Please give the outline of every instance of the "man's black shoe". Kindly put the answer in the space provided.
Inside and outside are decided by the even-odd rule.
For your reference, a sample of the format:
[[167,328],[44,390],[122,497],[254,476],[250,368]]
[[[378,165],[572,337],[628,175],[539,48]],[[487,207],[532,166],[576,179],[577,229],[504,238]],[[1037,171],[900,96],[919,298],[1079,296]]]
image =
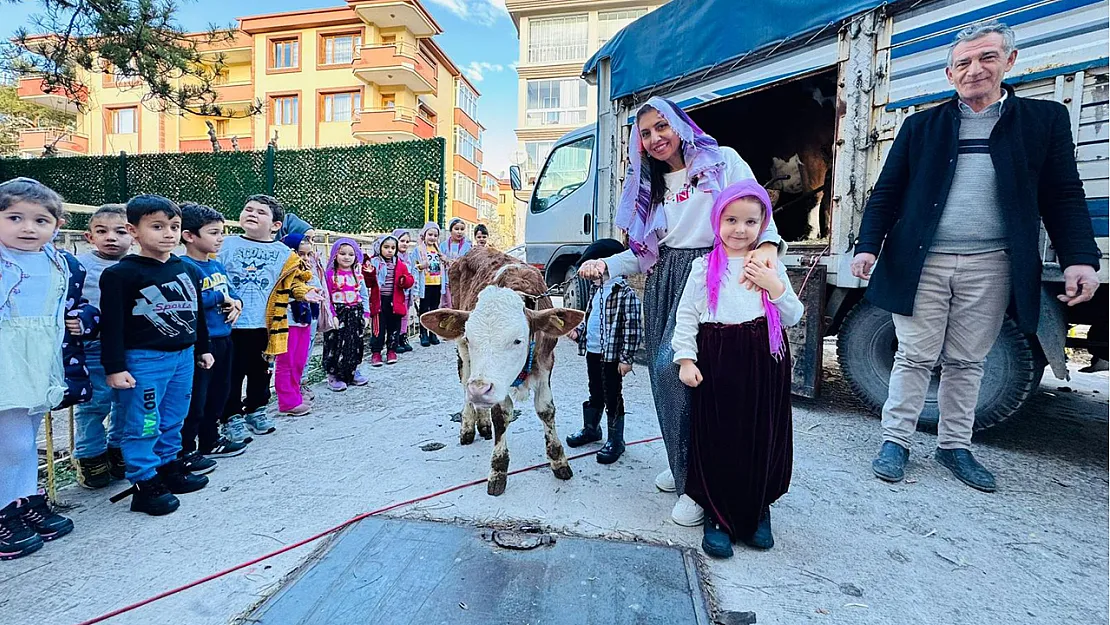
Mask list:
[[904,477],[904,470],[909,454],[909,450],[891,441],[885,441],[882,446],[878,456],[873,460],[872,469],[876,476],[885,481],[892,482],[900,482]]
[[955,477],[968,486],[984,492],[996,492],[996,484],[994,476],[975,459],[970,451],[966,449],[936,449],[935,459],[943,466],[949,469]]

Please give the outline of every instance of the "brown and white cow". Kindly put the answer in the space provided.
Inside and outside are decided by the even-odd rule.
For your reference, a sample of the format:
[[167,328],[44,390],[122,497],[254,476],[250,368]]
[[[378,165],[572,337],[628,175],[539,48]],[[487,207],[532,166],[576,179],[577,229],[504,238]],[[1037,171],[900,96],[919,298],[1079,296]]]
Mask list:
[[582,311],[553,307],[549,297],[526,297],[546,293],[547,287],[539,270],[502,253],[488,248],[476,248],[451,264],[448,275],[454,309],[441,309],[421,315],[421,325],[443,338],[456,341],[459,357],[459,373],[464,391],[460,444],[473,443],[476,428],[487,439],[491,425],[495,442],[487,491],[490,495],[499,496],[505,491],[509,461],[505,429],[514,418],[513,404],[526,400],[529,392],[533,394],[536,413],[544,425],[547,455],[556,478],[566,480],[573,476],[555,427],[555,409],[550,383],[557,339],[575,328],[585,316]]

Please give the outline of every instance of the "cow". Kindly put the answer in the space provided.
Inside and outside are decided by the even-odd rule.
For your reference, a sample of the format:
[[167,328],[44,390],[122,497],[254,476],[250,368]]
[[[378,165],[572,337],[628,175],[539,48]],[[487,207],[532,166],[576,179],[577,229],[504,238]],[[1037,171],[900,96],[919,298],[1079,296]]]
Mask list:
[[503,494],[506,487],[509,462],[505,429],[514,418],[513,404],[526,400],[530,390],[533,394],[535,410],[544,426],[547,453],[552,471],[558,479],[567,480],[573,475],[556,430],[555,409],[550,383],[556,341],[579,325],[585,315],[582,311],[553,307],[543,277],[537,269],[503,253],[487,248],[477,248],[451,263],[448,274],[454,309],[440,309],[423,314],[420,319],[423,326],[444,339],[456,341],[459,361],[459,376],[465,393],[459,442],[466,446],[474,441],[475,427],[487,439],[491,425],[494,442],[487,492],[494,497]]

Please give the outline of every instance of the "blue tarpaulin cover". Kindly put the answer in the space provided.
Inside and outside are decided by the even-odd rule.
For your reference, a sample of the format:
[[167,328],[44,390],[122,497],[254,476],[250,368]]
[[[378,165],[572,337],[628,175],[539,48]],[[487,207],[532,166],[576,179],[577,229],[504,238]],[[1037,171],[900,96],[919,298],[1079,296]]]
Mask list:
[[777,43],[787,38],[802,37],[861,12],[885,3],[881,0],[674,0],[637,20],[622,30],[593,56],[584,66],[583,75],[594,73],[601,58],[611,58],[611,100],[627,96],[664,83],[738,59],[749,52]]

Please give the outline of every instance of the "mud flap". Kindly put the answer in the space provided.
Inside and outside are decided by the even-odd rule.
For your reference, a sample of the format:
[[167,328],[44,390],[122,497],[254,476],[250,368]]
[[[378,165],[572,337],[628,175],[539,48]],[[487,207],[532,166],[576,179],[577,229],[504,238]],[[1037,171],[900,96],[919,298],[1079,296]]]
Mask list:
[[1037,337],[1043,353],[1056,378],[1063,380],[1070,380],[1070,374],[1067,365],[1067,358],[1064,350],[1068,329],[1065,307],[1043,284],[1041,290],[1040,316],[1037,331]]

